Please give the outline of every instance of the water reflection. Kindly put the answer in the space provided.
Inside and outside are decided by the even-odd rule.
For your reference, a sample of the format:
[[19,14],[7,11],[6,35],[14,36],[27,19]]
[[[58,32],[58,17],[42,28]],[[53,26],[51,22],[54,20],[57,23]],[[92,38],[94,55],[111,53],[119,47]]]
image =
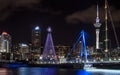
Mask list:
[[18,75],[30,75],[29,70],[29,68],[19,68],[18,71]]
[[120,75],[120,70],[112,70],[108,69],[110,70],[106,69],[90,69],[85,71],[93,73],[91,74],[94,75]]
[[0,68],[0,75],[8,75],[8,70],[3,68]]
[[89,69],[85,70],[75,69],[65,69],[51,68],[45,68],[33,67],[35,68],[31,67],[32,68],[21,67],[23,68],[15,68],[17,69],[13,68],[9,69],[11,68],[0,68],[0,75],[120,75],[120,70],[115,70],[101,69]]
[[56,75],[56,69],[52,68],[41,68],[35,67],[37,68],[19,68],[18,73],[20,75],[49,75],[47,74],[52,75]]
[[77,73],[77,75],[91,75],[91,73],[85,70],[79,70]]

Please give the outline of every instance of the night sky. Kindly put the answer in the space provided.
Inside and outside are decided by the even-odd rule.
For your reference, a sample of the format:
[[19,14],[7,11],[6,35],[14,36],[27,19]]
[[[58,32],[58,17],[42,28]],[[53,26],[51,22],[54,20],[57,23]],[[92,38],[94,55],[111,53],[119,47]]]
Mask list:
[[[100,21],[102,24],[101,28],[101,32],[104,31],[104,12],[105,14],[104,7],[104,0],[0,0],[0,32],[1,34],[4,30],[5,31],[12,36],[12,42],[15,43],[22,42],[26,43],[31,42],[31,32],[35,25],[36,26],[40,26],[42,35],[41,36],[43,46],[47,35],[47,31],[46,30],[48,26],[51,26],[52,30],[52,34],[55,46],[56,45],[60,44],[65,45],[71,45],[75,42],[78,37],[79,34],[82,29],[87,33],[87,44],[90,45],[95,45],[95,27],[92,25],[95,23],[96,15],[96,6],[97,2],[100,8],[99,10],[100,12]],[[110,6],[110,10],[112,15],[114,24],[115,24],[115,28],[117,32],[117,34],[119,34],[118,32],[120,31],[120,6],[119,8],[120,3],[119,0],[108,0],[109,6]],[[111,33],[108,34],[111,36],[113,36],[108,38],[113,39],[114,39],[112,29],[111,23],[109,27]],[[118,41],[119,40],[120,42],[120,35],[118,35]],[[115,39],[111,42],[115,43]],[[108,21],[110,22],[109,18]]]

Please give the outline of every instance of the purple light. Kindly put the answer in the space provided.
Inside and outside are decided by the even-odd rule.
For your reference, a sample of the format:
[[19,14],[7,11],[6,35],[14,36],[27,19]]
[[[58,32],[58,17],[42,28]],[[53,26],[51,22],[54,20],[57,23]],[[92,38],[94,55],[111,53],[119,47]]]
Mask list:
[[52,34],[49,32],[51,32],[51,28],[49,26],[47,30],[48,32],[46,40],[45,45],[43,52],[43,60],[45,61],[49,59],[50,58],[54,59],[55,61],[56,59],[56,55],[53,42],[52,38]]
[[50,32],[52,32],[51,27],[48,27],[47,31]]

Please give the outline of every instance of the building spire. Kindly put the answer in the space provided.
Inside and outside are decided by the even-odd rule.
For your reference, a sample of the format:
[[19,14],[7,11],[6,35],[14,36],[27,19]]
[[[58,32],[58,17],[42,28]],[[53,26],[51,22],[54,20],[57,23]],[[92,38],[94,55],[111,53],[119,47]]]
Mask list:
[[100,19],[99,18],[99,8],[97,3],[97,12],[96,23],[99,23]]
[[99,17],[99,13],[98,4],[97,4],[96,17],[96,23],[94,23],[94,25],[96,29],[96,50],[99,49],[100,49],[99,44],[99,36],[101,23],[98,21],[100,21]]

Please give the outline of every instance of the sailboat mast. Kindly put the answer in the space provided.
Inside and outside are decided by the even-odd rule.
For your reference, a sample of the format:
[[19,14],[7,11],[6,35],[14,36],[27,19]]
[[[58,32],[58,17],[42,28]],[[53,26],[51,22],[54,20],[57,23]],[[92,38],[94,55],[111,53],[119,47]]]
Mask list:
[[105,43],[105,52],[108,52],[108,27],[107,22],[108,18],[108,14],[107,7],[108,9],[107,4],[107,0],[105,0],[105,41],[104,39]]
[[117,35],[115,28],[115,25],[114,25],[112,16],[110,10],[110,8],[107,2],[108,12],[111,22],[114,33],[117,46],[118,49],[120,49],[119,43]]

